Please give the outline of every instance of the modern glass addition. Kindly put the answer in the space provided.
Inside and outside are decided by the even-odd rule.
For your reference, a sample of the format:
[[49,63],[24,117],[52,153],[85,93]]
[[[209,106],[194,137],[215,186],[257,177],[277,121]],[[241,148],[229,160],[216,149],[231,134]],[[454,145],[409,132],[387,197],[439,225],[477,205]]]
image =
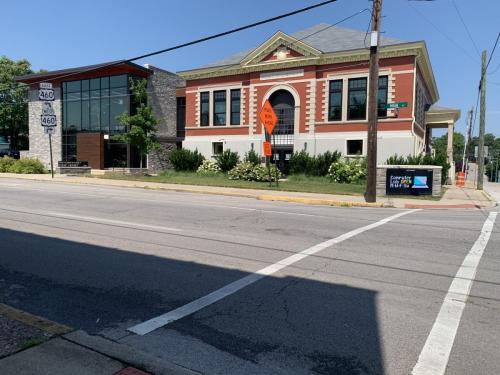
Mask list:
[[230,91],[231,95],[231,115],[230,124],[233,125],[240,125],[240,114],[241,108],[240,110],[241,94],[241,90],[239,89],[234,89]]
[[381,76],[379,77],[378,86],[378,92],[377,96],[378,104],[378,117],[387,117],[387,111],[386,107],[388,96],[388,76]]
[[209,92],[201,92],[200,95],[200,126],[209,126],[209,108],[210,103],[209,96]]
[[226,125],[226,93],[225,89],[220,91],[213,91],[214,103],[214,110],[213,125],[216,126]]
[[353,78],[348,80],[348,107],[347,120],[362,120],[366,119],[366,110],[367,88],[367,78]]
[[343,80],[334,80],[329,82],[329,104],[328,121],[338,121],[342,119],[342,98],[343,84]]
[[112,135],[125,131],[125,127],[119,123],[118,117],[124,113],[130,113],[128,75],[124,74],[112,76],[64,82],[62,83],[63,109],[63,140],[62,144],[64,161],[76,161],[76,133],[81,132],[101,132]]

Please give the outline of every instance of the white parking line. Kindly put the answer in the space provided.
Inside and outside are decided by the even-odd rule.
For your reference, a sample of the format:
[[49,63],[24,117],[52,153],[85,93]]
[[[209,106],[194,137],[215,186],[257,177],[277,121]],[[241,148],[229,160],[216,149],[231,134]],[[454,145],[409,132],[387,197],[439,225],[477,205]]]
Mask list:
[[174,310],[129,328],[128,330],[139,335],[144,335],[177,320],[192,314],[244,288],[295,263],[334,245],[342,242],[364,232],[378,227],[400,217],[420,210],[409,210],[397,214],[348,232],[337,237],[323,242],[297,253],[247,276],[229,284],[211,293]]
[[477,270],[480,261],[491,235],[498,212],[491,212],[483,225],[480,235],[465,258],[450,286],[435,322],[428,337],[419,357],[418,361],[412,372],[413,375],[441,375],[445,374],[446,369],[455,338],[460,322]]

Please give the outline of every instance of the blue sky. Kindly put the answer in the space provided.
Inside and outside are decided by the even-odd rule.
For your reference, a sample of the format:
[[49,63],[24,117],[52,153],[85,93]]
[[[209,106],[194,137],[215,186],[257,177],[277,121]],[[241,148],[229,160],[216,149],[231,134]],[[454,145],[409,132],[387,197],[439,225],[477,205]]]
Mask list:
[[[0,39],[0,54],[13,59],[28,58],[35,69],[53,70],[126,58],[171,46],[319,2],[319,0],[287,0],[273,1],[265,0],[239,1],[231,0],[138,1],[124,0],[46,1],[8,0],[2,2],[2,33]],[[480,73],[480,58],[459,18],[451,0],[421,1],[383,0],[382,31],[388,36],[408,41],[426,40],[440,94],[439,105],[462,109],[462,116],[458,123],[458,131],[465,132],[466,111],[476,103],[478,82]],[[149,63],[174,72],[193,68],[260,44],[278,30],[291,33],[322,22],[333,23],[360,10],[372,7],[368,0],[338,0],[335,4],[216,40],[150,58],[139,63]],[[480,52],[485,49],[490,53],[500,28],[498,21],[500,2],[495,0],[454,0]],[[500,69],[488,76],[487,95],[487,131],[500,136]],[[338,25],[366,31],[369,21],[369,11]],[[492,73],[500,64],[500,43],[489,68]],[[437,29],[429,23],[413,8],[418,9]]]

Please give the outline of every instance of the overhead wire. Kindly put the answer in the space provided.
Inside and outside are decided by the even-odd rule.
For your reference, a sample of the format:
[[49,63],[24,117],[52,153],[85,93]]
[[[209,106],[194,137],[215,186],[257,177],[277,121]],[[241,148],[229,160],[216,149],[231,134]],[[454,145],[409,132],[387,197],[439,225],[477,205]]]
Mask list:
[[457,5],[456,4],[455,0],[452,0],[452,3],[461,22],[465,29],[467,34],[475,49],[479,57],[481,55],[477,46],[477,45],[472,37],[472,36],[461,14]]
[[266,24],[311,10],[336,2],[338,0],[326,0],[321,2],[273,17],[262,20],[249,24],[228,30],[220,33],[214,34],[191,41],[183,43],[170,47],[144,54],[127,59],[114,61],[107,64],[103,64],[96,67],[92,67],[75,72],[64,74],[56,75],[48,79],[44,79],[32,82],[27,86],[45,82],[49,82],[54,80],[58,80],[80,74],[111,67],[122,64],[126,62],[131,62],[183,48],[218,38]]

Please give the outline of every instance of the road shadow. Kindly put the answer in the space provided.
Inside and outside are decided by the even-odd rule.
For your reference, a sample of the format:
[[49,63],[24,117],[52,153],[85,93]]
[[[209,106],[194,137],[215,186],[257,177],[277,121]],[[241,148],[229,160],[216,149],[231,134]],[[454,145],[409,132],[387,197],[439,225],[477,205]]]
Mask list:
[[[107,247],[87,244],[0,228],[0,302],[94,334],[110,327],[117,327],[147,320],[188,303],[249,274],[243,271],[170,258],[143,254]],[[168,329],[193,337],[211,346],[244,360],[261,365],[271,373],[306,373],[352,375],[384,374],[383,358],[377,317],[376,292],[312,279],[306,277],[284,276],[268,277],[188,317],[169,325]],[[279,358],[288,365],[286,369],[276,367],[273,361]]]

